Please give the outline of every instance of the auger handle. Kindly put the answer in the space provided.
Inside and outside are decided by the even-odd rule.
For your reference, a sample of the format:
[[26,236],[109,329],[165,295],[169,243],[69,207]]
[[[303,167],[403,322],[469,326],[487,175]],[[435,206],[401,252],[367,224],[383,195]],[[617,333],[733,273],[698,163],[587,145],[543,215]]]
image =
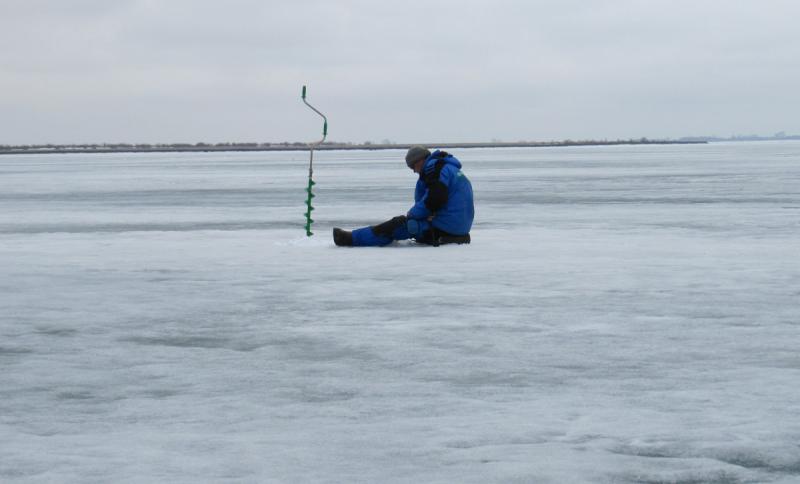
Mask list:
[[302,89],[302,99],[305,104],[316,113],[323,118],[324,122],[323,129],[323,138],[319,141],[313,144],[314,147],[320,144],[325,140],[327,135],[328,125],[327,117],[313,106],[309,103],[306,100],[307,89],[305,84]]

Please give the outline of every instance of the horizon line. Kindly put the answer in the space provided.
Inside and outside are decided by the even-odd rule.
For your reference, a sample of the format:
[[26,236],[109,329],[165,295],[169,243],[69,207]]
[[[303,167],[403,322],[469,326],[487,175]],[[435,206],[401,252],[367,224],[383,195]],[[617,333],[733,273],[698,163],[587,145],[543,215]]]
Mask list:
[[236,151],[303,151],[312,147],[316,150],[375,150],[406,149],[418,145],[445,149],[458,148],[546,147],[590,146],[669,144],[706,144],[709,140],[703,139],[650,139],[643,137],[634,139],[600,140],[527,141],[505,142],[500,141],[482,142],[409,143],[355,143],[330,141],[319,144],[299,142],[263,143],[240,143],[226,142],[213,144],[200,142],[195,144],[185,143],[106,143],[95,144],[89,143],[65,144],[0,145],[0,154],[84,153],[164,152],[213,152]]

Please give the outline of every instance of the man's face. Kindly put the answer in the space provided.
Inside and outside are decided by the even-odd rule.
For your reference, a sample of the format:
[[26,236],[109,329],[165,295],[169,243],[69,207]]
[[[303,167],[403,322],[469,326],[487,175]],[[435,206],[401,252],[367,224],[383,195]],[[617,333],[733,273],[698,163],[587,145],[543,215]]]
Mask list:
[[424,165],[425,159],[421,159],[414,164],[412,168],[414,172],[415,173],[419,174],[421,171]]

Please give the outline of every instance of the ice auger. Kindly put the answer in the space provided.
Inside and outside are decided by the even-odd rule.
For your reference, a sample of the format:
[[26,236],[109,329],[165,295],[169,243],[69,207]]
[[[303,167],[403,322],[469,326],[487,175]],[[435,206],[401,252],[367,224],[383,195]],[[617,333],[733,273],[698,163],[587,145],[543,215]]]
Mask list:
[[312,192],[312,187],[316,184],[313,180],[313,156],[315,147],[324,142],[326,138],[328,125],[326,116],[306,101],[306,87],[305,84],[302,88],[302,100],[311,109],[322,117],[324,121],[323,130],[323,135],[322,139],[314,143],[309,144],[310,150],[309,170],[308,179],[308,184],[306,189],[307,193],[307,198],[306,202],[307,206],[307,210],[305,214],[306,220],[305,228],[307,237],[310,237],[314,234],[311,231],[311,226],[314,221],[311,217],[311,213],[314,208],[312,205],[312,198],[314,198],[314,194]]

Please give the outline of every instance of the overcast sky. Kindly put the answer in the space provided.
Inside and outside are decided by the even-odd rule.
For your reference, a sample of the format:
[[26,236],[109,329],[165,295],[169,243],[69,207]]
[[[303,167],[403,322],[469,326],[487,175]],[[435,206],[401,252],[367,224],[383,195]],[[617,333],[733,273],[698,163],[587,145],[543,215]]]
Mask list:
[[357,142],[390,140],[395,142],[582,139],[748,134],[800,133],[800,2],[793,0],[552,0],[439,1],[297,0],[0,0],[0,144],[111,142],[311,141],[321,134],[321,120],[300,102],[301,85],[308,84],[309,101],[329,116],[329,140]]

